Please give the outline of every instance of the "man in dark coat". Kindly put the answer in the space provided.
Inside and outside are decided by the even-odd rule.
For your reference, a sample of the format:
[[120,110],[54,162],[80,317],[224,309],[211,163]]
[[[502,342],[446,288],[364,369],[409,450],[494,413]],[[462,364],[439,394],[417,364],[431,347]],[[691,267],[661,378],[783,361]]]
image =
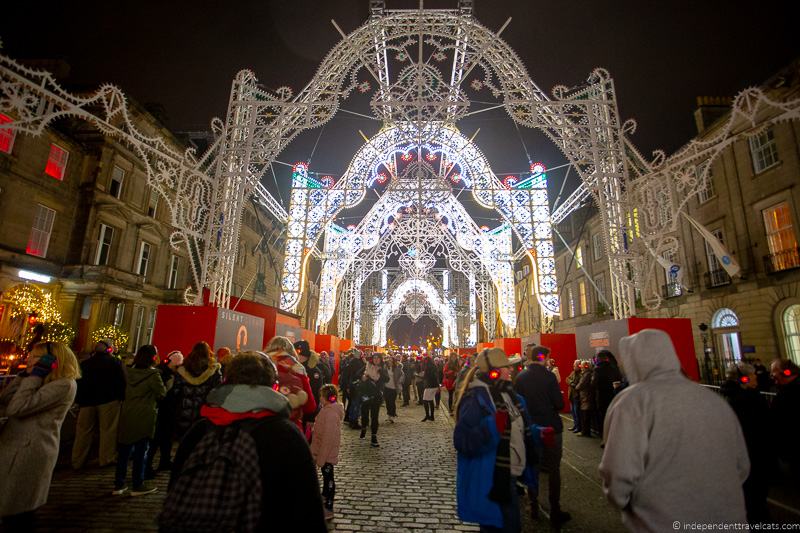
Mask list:
[[403,356],[402,362],[403,378],[403,406],[408,406],[410,401],[411,391],[411,387],[414,377],[415,372],[413,363],[409,359],[407,356]]
[[82,468],[86,463],[90,450],[95,427],[99,426],[99,465],[104,466],[115,463],[118,426],[121,402],[125,399],[126,379],[121,362],[113,355],[114,349],[111,339],[97,341],[94,352],[91,357],[81,363],[81,378],[77,380],[77,392],[75,400],[80,407],[72,453],[72,466],[76,469]]
[[[533,424],[552,427],[554,431],[554,445],[543,449],[541,461],[541,471],[548,474],[550,509],[551,522],[557,526],[571,519],[571,515],[560,508],[560,467],[563,443],[562,439],[563,427],[559,413],[564,407],[564,399],[554,374],[547,369],[547,360],[551,357],[549,348],[530,344],[525,347],[525,356],[531,363],[518,376],[514,386],[515,391],[523,397]],[[532,515],[538,517],[538,491],[528,489]]]
[[[246,422],[251,425],[248,431],[255,441],[261,478],[261,508],[256,531],[293,531],[326,532],[326,528],[316,469],[308,444],[296,425],[288,419],[290,408],[287,398],[272,388],[277,374],[274,366],[257,352],[244,352],[233,357],[227,369],[226,383],[212,391],[201,411],[201,418],[184,437],[175,455],[169,489],[173,490],[181,475],[183,467],[200,441],[209,431]],[[167,517],[162,513],[160,519],[161,531],[168,531],[172,528],[167,518],[174,520],[175,516]]]

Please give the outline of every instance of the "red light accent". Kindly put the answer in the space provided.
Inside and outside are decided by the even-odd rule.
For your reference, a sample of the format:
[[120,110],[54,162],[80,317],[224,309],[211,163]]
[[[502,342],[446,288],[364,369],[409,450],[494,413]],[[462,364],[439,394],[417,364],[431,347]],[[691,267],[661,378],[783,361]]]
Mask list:
[[490,371],[488,375],[489,375],[490,379],[495,379],[499,378],[500,374],[500,373],[498,370],[494,369]]
[[38,319],[34,316],[30,316],[28,319],[28,323],[31,325],[36,324],[37,320]]
[[337,399],[338,398],[334,395],[332,395],[328,397],[328,401],[331,403],[335,403]]
[[740,381],[742,382],[740,383],[746,384],[750,382],[750,378],[749,377],[745,375],[746,376],[741,376]]
[[279,391],[279,383],[277,382],[275,382],[272,387],[273,390],[278,391]]
[[788,369],[786,369],[782,371],[782,372],[784,376],[789,377],[791,375],[791,371]]
[[[0,129],[0,152],[7,153],[11,152],[12,145],[15,133],[14,130],[9,128],[10,129]],[[0,124],[3,124],[12,122],[12,119],[6,115],[0,113]]]

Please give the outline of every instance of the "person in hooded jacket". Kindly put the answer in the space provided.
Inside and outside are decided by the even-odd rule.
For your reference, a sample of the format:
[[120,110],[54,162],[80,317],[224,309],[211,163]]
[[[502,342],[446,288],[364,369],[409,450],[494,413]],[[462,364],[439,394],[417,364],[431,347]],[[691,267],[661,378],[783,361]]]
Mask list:
[[80,367],[75,355],[66,345],[56,342],[39,342],[32,347],[27,360],[27,368],[0,392],[0,418],[6,418],[6,424],[0,428],[0,492],[0,514],[5,531],[34,531],[36,510],[47,502],[53,472],[58,459],[61,427],[76,394],[76,379],[80,377]]
[[722,397],[685,378],[680,371],[680,363],[668,334],[660,330],[646,329],[620,340],[620,362],[631,384],[617,395],[608,410],[605,428],[605,448],[599,468],[605,495],[612,505],[621,510],[624,524],[632,531],[655,532],[673,531],[673,523],[718,524],[742,524],[747,520],[742,485],[748,476],[750,466],[745,442],[737,417]]
[[334,478],[334,465],[338,464],[341,435],[341,426],[344,416],[344,407],[337,402],[338,396],[336,387],[330,384],[322,386],[320,398],[322,405],[315,422],[313,430],[313,438],[311,444],[311,453],[318,467],[320,467],[323,479],[323,486],[322,493],[326,519],[333,519],[333,508],[336,486]]
[[303,420],[317,411],[317,404],[312,391],[309,378],[305,374],[305,369],[297,358],[297,354],[292,343],[287,337],[277,336],[272,338],[265,349],[266,353],[275,364],[278,371],[278,391],[285,395],[289,401],[291,407],[290,420],[297,424],[298,428],[305,433],[306,426]]
[[746,444],[751,467],[749,475],[743,486],[748,522],[752,524],[770,521],[767,502],[770,477],[774,465],[773,460],[774,455],[771,449],[774,437],[769,422],[769,407],[763,396],[758,390],[758,380],[755,368],[749,364],[740,362],[729,367],[726,372],[726,380],[720,388],[720,392],[726,399],[738,418]]
[[200,409],[210,391],[222,382],[221,365],[214,361],[214,354],[207,342],[198,342],[185,358],[182,366],[177,369],[173,387],[174,391],[176,408],[175,429],[178,437],[182,437],[191,426],[198,419]]
[[453,440],[457,453],[457,476],[456,480],[457,512],[460,519],[466,522],[478,523],[482,532],[519,532],[521,528],[519,498],[516,483],[519,477],[528,487],[539,483],[534,469],[538,463],[537,444],[541,444],[542,428],[530,422],[523,398],[513,391],[510,368],[519,362],[518,358],[508,359],[502,349],[492,348],[482,351],[478,356],[476,362],[461,382],[455,408],[455,424]]
[[113,355],[114,349],[112,342],[108,338],[96,342],[93,355],[81,363],[81,377],[77,382],[78,387],[75,402],[80,406],[72,451],[72,465],[75,470],[85,467],[92,444],[95,427],[99,425],[99,466],[112,465],[115,461],[119,415],[121,403],[124,399],[126,386],[125,375],[121,362]]
[[[138,496],[156,492],[158,488],[145,484],[145,468],[148,443],[154,437],[156,424],[157,404],[166,394],[166,389],[159,370],[152,366],[158,361],[158,352],[154,345],[143,345],[137,350],[132,367],[127,370],[127,381],[126,396],[121,408],[118,439],[118,458],[112,495],[125,495]],[[130,492],[125,484],[128,467],[128,459],[133,456],[133,488]]]
[[255,421],[254,425],[248,430],[255,441],[261,478],[261,502],[260,517],[254,531],[303,531],[323,533],[327,531],[314,461],[305,438],[294,423],[289,420],[290,406],[287,398],[273,389],[278,372],[266,355],[258,352],[242,352],[232,358],[227,368],[225,384],[213,389],[201,409],[201,418],[184,437],[175,455],[169,489],[174,486],[194,448],[198,445],[205,434],[217,428]]

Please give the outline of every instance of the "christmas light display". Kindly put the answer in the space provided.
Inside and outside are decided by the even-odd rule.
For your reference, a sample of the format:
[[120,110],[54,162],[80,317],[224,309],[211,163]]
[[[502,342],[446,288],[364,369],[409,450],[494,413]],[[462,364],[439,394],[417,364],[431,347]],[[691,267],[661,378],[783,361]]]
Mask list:
[[114,355],[124,351],[127,347],[129,338],[128,334],[116,326],[110,324],[101,327],[93,331],[90,336],[92,343],[95,344],[103,339],[107,339],[111,340],[114,350]]

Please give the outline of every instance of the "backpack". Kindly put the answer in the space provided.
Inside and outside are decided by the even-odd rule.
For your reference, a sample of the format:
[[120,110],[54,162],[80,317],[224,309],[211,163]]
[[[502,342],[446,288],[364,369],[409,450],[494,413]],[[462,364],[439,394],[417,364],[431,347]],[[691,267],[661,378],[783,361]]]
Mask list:
[[179,472],[173,479],[158,520],[160,531],[185,532],[255,532],[261,516],[262,492],[259,457],[256,443],[250,432],[256,424],[251,420],[220,427],[215,426],[208,430],[192,451]]

